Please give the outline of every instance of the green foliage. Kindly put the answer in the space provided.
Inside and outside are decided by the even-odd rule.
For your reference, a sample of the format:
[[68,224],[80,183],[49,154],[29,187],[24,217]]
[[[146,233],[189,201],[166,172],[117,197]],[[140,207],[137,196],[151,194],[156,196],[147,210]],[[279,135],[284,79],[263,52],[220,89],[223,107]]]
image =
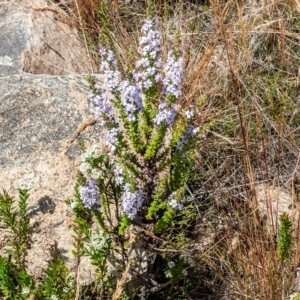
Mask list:
[[34,287],[34,283],[32,277],[28,275],[27,271],[24,269],[18,270],[14,264],[10,260],[5,257],[0,256],[0,290],[4,295],[7,299],[16,300],[27,299],[30,292]]
[[100,40],[102,44],[106,45],[107,44],[112,44],[112,40],[111,33],[112,35],[111,25],[109,21],[108,13],[107,9],[108,9],[106,5],[102,2],[104,1],[99,1],[98,7],[96,12],[97,16],[97,20],[102,32],[99,35],[99,40]]
[[109,295],[111,292],[115,284],[115,276],[108,271],[108,264],[107,264],[109,256],[112,254],[113,249],[112,244],[113,240],[110,238],[106,232],[103,232],[96,228],[96,231],[92,234],[87,242],[86,246],[84,248],[84,254],[90,257],[91,262],[96,268],[95,275],[100,284],[102,291],[105,295]]
[[123,235],[125,231],[129,226],[131,223],[130,219],[125,215],[127,214],[123,214],[121,218],[119,229],[119,234],[122,235]]
[[165,202],[161,202],[160,200],[166,197],[166,186],[168,182],[168,177],[166,176],[164,176],[157,186],[157,190],[153,197],[153,200],[150,205],[148,209],[148,212],[146,216],[147,219],[152,220],[159,210],[162,209],[166,208],[166,204]]
[[284,261],[290,258],[292,243],[292,230],[293,224],[288,214],[284,212],[280,218],[280,228],[279,232],[278,249],[278,259]]
[[72,278],[70,277],[70,273],[65,264],[59,257],[49,263],[48,267],[45,271],[47,275],[43,280],[42,285],[39,289],[35,294],[38,299],[46,299],[52,300],[51,297],[55,296],[59,299],[74,300],[74,291],[71,287],[72,283]]
[[[82,256],[88,256],[96,269],[95,291],[99,294],[99,298],[111,298],[113,289],[116,283],[116,278],[108,272],[108,257],[118,254],[116,272],[122,274],[127,263],[131,261],[130,254],[136,242],[142,242],[139,236],[131,243],[126,230],[131,224],[144,226],[146,223],[155,233],[160,233],[164,230],[178,226],[176,218],[180,213],[175,204],[181,204],[185,195],[184,185],[190,176],[190,167],[194,156],[193,149],[199,139],[199,135],[205,131],[205,127],[196,134],[186,133],[190,124],[192,129],[199,125],[193,121],[188,121],[184,115],[184,105],[180,103],[181,97],[162,93],[163,87],[162,82],[153,78],[151,88],[143,87],[143,111],[137,113],[135,121],[129,118],[121,101],[121,92],[117,90],[112,101],[118,113],[117,122],[104,117],[108,129],[116,129],[118,142],[115,151],[110,153],[104,152],[97,156],[86,157],[82,159],[91,168],[78,174],[73,199],[65,200],[74,213],[73,228],[74,248],[73,252],[78,266]],[[8,253],[10,258],[0,257],[0,289],[7,299],[24,299],[32,292],[37,299],[74,299],[74,290],[78,285],[78,267],[75,272],[75,280],[72,279],[64,261],[59,257],[50,262],[40,285],[26,273],[25,258],[29,240],[29,218],[27,214],[27,202],[28,195],[26,190],[19,190],[20,201],[16,210],[14,200],[5,192],[0,198],[0,219],[5,225],[9,234]],[[130,185],[129,194],[139,190],[143,196],[144,207],[139,208],[137,217],[132,219],[120,207],[125,188],[125,184]],[[93,171],[100,175],[95,178],[99,191],[100,205],[89,210],[83,205],[79,192],[93,176]],[[103,46],[110,44],[114,38],[107,5],[101,0],[97,9],[97,17],[102,31],[99,38]],[[165,102],[170,112],[173,105],[177,106],[174,122],[164,120],[160,123],[155,120],[159,112],[158,108],[161,101]],[[123,69],[129,81],[133,79],[133,70],[135,69],[134,54],[131,49],[131,58]],[[177,264],[171,271],[174,284],[182,277],[183,265],[179,259]],[[176,60],[181,54],[179,50],[180,36],[177,31],[174,46]],[[153,16],[158,2],[149,0],[148,16]],[[117,183],[115,167],[122,167],[122,184]],[[93,93],[97,93],[96,81],[90,75],[88,79]],[[182,138],[194,136],[180,150],[177,145]],[[164,18],[169,19],[169,3],[164,1]],[[82,152],[87,150],[82,139],[79,136],[77,140]],[[158,68],[153,57],[147,53],[152,69]],[[92,229],[93,222],[98,223],[99,229]],[[173,206],[168,202],[175,193]],[[128,299],[127,295],[123,291],[121,299]]]
[[[147,71],[147,68],[151,68],[147,84],[141,84],[139,90],[139,99],[142,99],[143,105],[134,111],[134,118],[129,114],[122,95],[126,88],[121,92],[121,83],[117,82],[120,86],[112,88],[110,102],[114,112],[113,117],[105,110],[101,110],[101,117],[114,140],[112,144],[114,150],[110,152],[103,149],[103,153],[95,157],[87,157],[84,161],[90,165],[90,173],[85,175],[80,186],[84,186],[86,180],[90,179],[93,169],[103,174],[97,177],[101,206],[99,210],[92,209],[92,213],[101,227],[102,231],[114,236],[114,241],[123,247],[126,242],[124,238],[126,230],[132,223],[151,223],[156,233],[161,232],[168,226],[172,227],[174,219],[182,207],[182,202],[186,193],[184,186],[190,177],[191,167],[194,163],[195,157],[195,149],[201,135],[206,133],[213,123],[199,125],[195,117],[206,102],[207,96],[205,95],[199,98],[196,103],[190,103],[189,111],[185,117],[185,106],[181,98],[182,60],[180,33],[177,29],[172,47],[174,51],[170,52],[168,58],[169,64],[177,63],[179,67],[178,82],[173,86],[177,92],[164,92],[164,85],[161,80],[156,80],[154,74],[168,78],[157,66],[158,60],[163,59],[162,52],[154,55],[147,52],[142,55],[147,62],[147,66],[141,65],[137,71],[135,58],[141,53],[134,54],[134,49],[130,48],[128,59],[122,69],[118,69],[113,53],[108,59],[107,44],[110,35],[105,32],[109,29],[107,8],[102,2],[99,6],[99,12],[104,29],[102,33],[107,39],[102,44],[101,57],[103,65],[112,72],[121,72],[127,85],[135,85],[134,72]],[[143,195],[143,207],[136,210],[134,200],[127,206],[135,212],[126,216],[126,209],[122,208],[121,204],[126,193],[131,197],[136,192],[140,192],[139,195]],[[84,221],[85,217],[78,215],[78,210],[82,208],[81,203],[72,210],[76,213],[75,226],[77,232],[85,233],[85,238],[89,239],[90,235],[87,231],[88,224]],[[101,91],[97,90],[95,80],[90,77],[89,82],[93,96],[102,98]],[[152,1],[148,1],[148,16],[152,18],[157,4]],[[117,183],[115,172],[115,166],[122,168],[122,183]],[[165,107],[165,116],[170,115],[170,119],[160,120],[160,111]],[[81,202],[76,193],[74,202],[69,202],[70,205]],[[168,4],[166,0],[165,5],[165,12],[168,12]],[[102,161],[102,157],[107,157],[107,162]]]
[[33,279],[28,274],[25,268],[25,257],[28,246],[29,238],[29,218],[27,215],[27,207],[28,191],[26,190],[19,189],[19,196],[18,209],[15,208],[15,201],[5,190],[0,196],[0,219],[4,224],[6,231],[8,234],[8,241],[6,245],[5,252],[8,257],[0,256],[0,290],[7,299],[27,299],[29,293],[34,287]]
[[154,232],[158,233],[162,231],[165,227],[171,223],[175,215],[175,214],[174,210],[173,210],[168,207],[165,209],[167,209],[164,213],[162,217],[159,219],[155,225],[154,230]]
[[20,287],[22,288],[21,293],[22,294],[24,298],[26,298],[24,290],[28,289],[32,291],[34,290],[34,281],[33,277],[28,274],[25,268],[22,268],[17,274],[17,281]]
[[6,258],[0,256],[0,287],[1,291],[7,299],[17,299],[16,294],[18,294],[18,293],[15,289],[17,282],[12,272],[14,267],[12,263]]
[[160,148],[165,136],[167,130],[167,126],[165,125],[166,126],[161,126],[154,135],[149,144],[146,150],[145,156],[144,154],[145,159],[150,159],[155,157],[159,148]]
[[59,299],[74,299],[74,293],[71,288],[72,280],[70,273],[62,260],[59,257],[50,263],[46,272],[47,275],[40,288],[37,288],[38,284],[38,280],[35,281],[27,272],[25,259],[29,244],[29,219],[27,209],[28,190],[19,189],[19,201],[16,209],[14,200],[5,190],[0,196],[0,219],[4,224],[8,237],[8,242],[6,245],[4,253],[7,256],[0,256],[0,292],[4,295],[5,299],[19,300],[26,299],[31,295],[35,295],[36,299],[47,300],[58,298]]
[[[108,257],[113,251],[112,240],[108,234],[114,231],[104,222],[108,219],[110,212],[109,207],[108,196],[118,192],[114,188],[114,182],[103,180],[111,176],[110,171],[111,166],[107,156],[104,155],[97,158],[88,158],[87,161],[95,167],[101,166],[104,171],[103,177],[98,180],[103,208],[104,207],[104,214],[98,209],[93,209],[89,211],[84,207],[80,198],[79,187],[85,185],[85,178],[80,174],[78,174],[74,192],[74,200],[69,199],[65,202],[71,206],[75,215],[73,223],[74,240],[73,247],[74,247],[73,254],[77,259],[79,262],[82,256],[86,256],[90,258],[91,264],[96,266],[95,274],[97,281],[95,289],[102,295],[109,296],[115,283],[115,279],[113,275],[109,274],[107,265]],[[92,231],[90,227],[90,219],[92,215],[100,226],[101,230]]]
[[9,248],[7,251],[12,257],[18,268],[21,269],[24,265],[24,263],[27,246],[29,239],[29,218],[26,214],[27,206],[28,191],[26,190],[19,189],[19,195],[18,210],[14,209],[15,200],[11,197],[10,197],[6,191],[3,191],[3,194],[0,194],[0,219],[4,224],[9,234],[8,239],[7,245]]

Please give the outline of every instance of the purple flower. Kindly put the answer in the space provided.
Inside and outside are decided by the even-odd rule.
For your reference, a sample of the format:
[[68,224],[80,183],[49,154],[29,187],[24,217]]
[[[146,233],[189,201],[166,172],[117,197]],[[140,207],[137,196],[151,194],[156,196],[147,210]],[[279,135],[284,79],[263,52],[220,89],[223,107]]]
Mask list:
[[142,32],[142,36],[139,41],[139,51],[143,58],[137,61],[136,66],[138,68],[142,68],[143,72],[135,72],[134,77],[138,80],[142,79],[142,88],[148,89],[152,87],[154,82],[160,82],[156,80],[159,79],[159,72],[157,69],[161,66],[161,61],[159,57],[161,52],[161,48],[160,35],[159,31],[156,29],[157,25],[157,19],[153,19],[151,20],[147,19],[144,24],[141,31]]
[[118,186],[119,185],[123,185],[124,181],[123,174],[123,170],[121,166],[118,165],[114,168],[115,180]]
[[107,137],[107,142],[108,146],[113,153],[115,151],[118,144],[118,135],[119,129],[115,128],[112,128],[108,130]]
[[159,73],[158,72],[155,76],[155,78],[156,82],[161,83],[162,81],[162,75]]
[[185,111],[185,116],[188,118],[186,119],[191,119],[194,115],[194,111],[190,110],[186,110],[188,111]]
[[192,126],[188,126],[186,130],[186,134],[191,137],[195,137],[198,132],[199,132],[200,128],[201,127],[197,127],[193,128]]
[[118,69],[118,65],[114,53],[110,50],[101,47],[100,51],[99,51],[102,57],[101,56],[100,72],[101,70],[104,74],[104,83],[108,91],[115,93],[120,88],[121,80],[121,74]]
[[122,202],[122,211],[126,214],[129,219],[134,219],[138,211],[142,206],[142,192],[138,189],[132,193],[132,189],[130,184],[126,183],[124,188],[124,192]]
[[104,72],[103,73],[103,78],[105,89],[100,89],[94,94],[89,97],[90,101],[95,108],[97,117],[102,119],[101,121],[102,125],[106,125],[108,121],[114,121],[113,113],[113,109],[111,101],[107,96],[107,92],[115,93],[119,92],[120,87],[121,83],[121,74],[118,69],[118,65],[114,53],[110,50],[101,47],[99,51],[101,55],[100,71]]
[[138,85],[136,85],[133,83],[129,83],[129,81],[125,81],[122,83],[121,90],[121,102],[123,106],[126,113],[127,113],[129,121],[135,121],[137,112],[142,109],[143,105],[142,106],[142,101],[141,90]]
[[149,67],[150,63],[150,62],[147,58],[143,57],[143,58],[138,61],[137,60],[136,66],[139,67]]
[[153,21],[148,19],[146,19],[143,26],[141,30],[141,32],[145,34],[146,33],[151,29],[152,29],[153,25]]
[[184,198],[181,199],[181,201],[179,201],[175,199],[177,195],[177,192],[173,192],[168,198],[168,203],[173,209],[178,210],[179,210],[179,211],[183,209],[183,206]]
[[187,127],[185,132],[180,138],[177,144],[176,149],[180,151],[184,146],[188,144],[190,138],[191,138],[195,137],[198,132],[199,132],[200,128],[201,127],[195,127],[194,129],[191,125]]
[[169,127],[172,127],[174,123],[175,118],[178,110],[179,110],[180,106],[177,104],[173,105],[173,108],[168,108],[166,103],[164,102],[163,102],[159,105],[158,109],[159,111],[158,113],[154,119],[154,123],[157,125],[159,125],[165,122],[167,123]]
[[143,87],[146,89],[150,88],[151,86],[152,88],[152,84],[153,85],[151,80],[150,79],[146,79],[143,83]]
[[164,84],[164,92],[167,94],[171,94],[177,98],[181,98],[182,97],[182,93],[183,77],[183,59],[181,56],[177,57],[176,56],[174,51],[170,51],[172,52],[169,52],[167,62],[164,69],[165,73]]
[[101,89],[99,89],[98,92],[98,94],[94,96],[93,95],[89,98],[96,111],[96,114],[97,118],[103,118],[102,121],[103,125],[105,125],[107,120],[113,120],[113,111],[110,99],[106,96],[105,91]]
[[180,151],[185,145],[187,145],[189,140],[188,140],[187,136],[183,135],[182,138],[181,136],[177,144],[176,149]]
[[96,204],[100,204],[99,191],[97,184],[95,180],[89,180],[87,181],[87,185],[86,187],[80,186],[78,190],[79,190],[80,197],[82,201],[84,206],[89,209],[90,209]]

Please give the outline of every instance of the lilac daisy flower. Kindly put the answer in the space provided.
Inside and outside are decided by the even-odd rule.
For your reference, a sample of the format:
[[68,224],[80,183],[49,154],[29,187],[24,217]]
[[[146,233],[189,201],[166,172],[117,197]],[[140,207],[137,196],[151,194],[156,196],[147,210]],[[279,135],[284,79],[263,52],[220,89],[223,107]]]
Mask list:
[[137,189],[136,191],[132,192],[131,185],[127,183],[126,182],[124,189],[125,190],[123,195],[122,204],[122,211],[126,214],[129,219],[134,219],[138,211],[142,206],[142,195],[141,191]]
[[154,82],[160,78],[156,76],[160,73],[157,69],[161,66],[161,61],[159,57],[161,52],[161,48],[160,35],[159,31],[156,29],[157,25],[157,19],[153,19],[151,20],[147,19],[144,24],[141,31],[142,32],[142,36],[139,41],[139,47],[140,45],[139,51],[143,58],[137,61],[136,66],[138,68],[142,68],[144,72],[139,72],[135,74],[135,77],[142,80],[144,82],[142,84],[143,88],[148,89],[152,87]]
[[174,123],[175,118],[178,110],[179,110],[180,106],[177,104],[173,105],[173,107],[172,108],[168,108],[167,104],[164,102],[160,104],[158,108],[159,112],[158,113],[154,119],[154,123],[157,125],[159,125],[163,123],[164,122],[166,122],[169,127],[172,127]]
[[88,180],[87,182],[87,186],[81,186],[79,187],[79,191],[80,197],[82,201],[84,206],[89,209],[90,209],[96,204],[100,204],[99,191],[97,184],[95,180]]
[[182,91],[181,93],[183,82],[183,59],[181,56],[177,57],[174,51],[170,51],[172,52],[169,52],[167,62],[164,69],[165,74],[164,83],[164,92],[167,94],[171,94],[177,98],[181,98],[182,96]]
[[102,59],[100,66],[100,71],[102,71],[104,75],[104,83],[108,91],[115,93],[119,88],[121,83],[121,74],[118,69],[118,66],[116,58],[113,52],[104,48],[101,48],[99,52],[101,53]]
[[98,94],[94,96],[90,96],[90,101],[94,107],[96,111],[96,117],[98,118],[102,118],[102,125],[105,125],[108,120],[113,120],[113,110],[110,99],[106,96],[105,91],[99,88],[98,93]]
[[112,129],[108,130],[107,137],[107,142],[108,146],[113,153],[116,149],[118,144],[118,135],[119,129],[117,128],[110,128]]
[[126,113],[127,113],[129,121],[135,121],[137,112],[141,110],[143,106],[142,101],[141,90],[138,85],[136,85],[133,83],[129,83],[129,81],[125,81],[122,83],[121,90],[121,102],[123,106]]
[[123,185],[124,181],[123,172],[123,168],[120,166],[118,165],[114,168],[115,180],[118,186],[119,185]]

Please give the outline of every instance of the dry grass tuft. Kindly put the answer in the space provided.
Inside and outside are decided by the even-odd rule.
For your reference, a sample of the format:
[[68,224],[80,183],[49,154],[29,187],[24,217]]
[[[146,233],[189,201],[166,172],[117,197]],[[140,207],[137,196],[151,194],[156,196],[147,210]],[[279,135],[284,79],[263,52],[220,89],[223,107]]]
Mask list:
[[112,300],[119,300],[122,295],[124,285],[127,279],[128,274],[130,269],[131,263],[129,262],[126,267],[126,268],[122,274],[121,278],[117,281],[117,283],[115,291],[112,297]]
[[72,0],[71,3],[71,7],[73,11],[74,11],[76,16],[82,20],[82,22],[91,26],[96,20],[96,11],[99,4],[99,0]]

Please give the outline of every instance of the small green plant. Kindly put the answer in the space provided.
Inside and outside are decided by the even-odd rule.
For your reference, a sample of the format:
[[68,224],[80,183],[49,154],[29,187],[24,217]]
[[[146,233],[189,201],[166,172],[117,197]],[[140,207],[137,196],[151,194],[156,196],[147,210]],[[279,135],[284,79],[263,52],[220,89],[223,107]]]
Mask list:
[[17,205],[15,200],[5,190],[0,196],[0,219],[4,224],[7,236],[7,241],[4,254],[0,256],[0,292],[6,299],[15,300],[28,299],[30,295],[34,296],[38,300],[74,299],[73,279],[70,277],[70,273],[65,264],[60,258],[54,259],[49,265],[46,271],[46,276],[40,283],[40,279],[34,278],[28,274],[25,260],[30,240],[30,222],[27,210],[27,200],[29,196],[27,190],[19,189],[19,201]]
[[65,264],[59,257],[50,262],[45,272],[47,276],[43,279],[42,284],[36,292],[35,295],[38,299],[56,300],[61,299],[69,300],[73,300],[75,295],[72,282],[74,280],[70,277],[70,273]]
[[3,194],[0,194],[0,219],[4,224],[6,228],[8,233],[7,252],[13,259],[18,269],[24,268],[26,250],[29,239],[29,218],[26,214],[27,210],[27,205],[28,191],[19,189],[19,195],[18,210],[13,207],[15,203],[14,199],[8,195],[7,191],[3,191]]
[[7,236],[7,241],[5,250],[6,256],[0,256],[0,293],[2,292],[7,299],[17,300],[18,299],[27,299],[34,287],[33,279],[27,272],[25,266],[25,258],[30,236],[29,235],[29,218],[27,215],[27,205],[28,191],[26,190],[19,189],[19,197],[18,208],[15,208],[15,201],[5,190],[0,196],[0,221],[2,221],[5,227]]
[[278,259],[284,261],[288,260],[290,258],[292,245],[292,230],[293,224],[288,214],[284,212],[280,218],[280,228],[279,232],[278,249]]
[[4,257],[0,256],[0,296],[2,292],[7,299],[17,300],[22,299],[27,299],[28,296],[33,289],[34,286],[32,277],[28,275],[25,269],[18,269],[15,264],[12,263],[9,258]]

